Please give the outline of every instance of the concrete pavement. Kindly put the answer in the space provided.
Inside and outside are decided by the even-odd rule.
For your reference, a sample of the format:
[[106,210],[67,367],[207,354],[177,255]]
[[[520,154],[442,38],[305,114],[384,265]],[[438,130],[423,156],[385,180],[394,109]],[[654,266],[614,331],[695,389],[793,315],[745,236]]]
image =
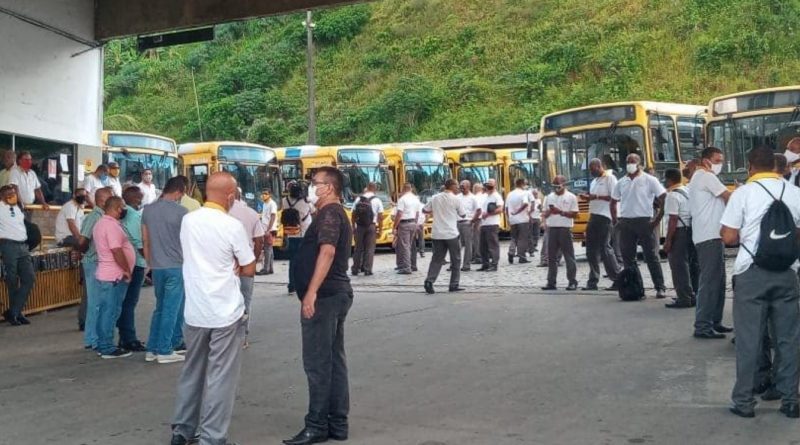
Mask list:
[[[429,256],[420,263],[420,272],[394,284],[393,255],[378,255],[375,276],[355,278],[356,298],[346,331],[351,383],[351,444],[475,445],[492,444],[701,444],[799,444],[800,424],[777,413],[778,402],[759,403],[756,419],[741,419],[726,412],[734,371],[733,347],[729,341],[699,341],[691,338],[693,310],[664,310],[662,299],[622,304],[614,293],[545,293],[538,290],[545,269],[528,272],[503,265],[497,274],[466,273],[464,293],[424,295],[421,285]],[[175,383],[181,365],[145,364],[143,354],[107,362],[82,349],[73,308],[32,317],[33,325],[15,328],[0,324],[0,343],[4,352],[0,367],[0,444],[168,444]],[[249,349],[245,351],[242,379],[230,436],[240,444],[276,444],[300,430],[307,397],[300,356],[299,303],[285,293],[285,276],[258,277]],[[140,337],[145,340],[153,301],[150,287],[144,291],[138,312]],[[579,262],[579,277],[585,277],[587,265]],[[287,267],[284,262],[276,267],[278,274]],[[518,282],[510,278],[513,273],[524,278]]]

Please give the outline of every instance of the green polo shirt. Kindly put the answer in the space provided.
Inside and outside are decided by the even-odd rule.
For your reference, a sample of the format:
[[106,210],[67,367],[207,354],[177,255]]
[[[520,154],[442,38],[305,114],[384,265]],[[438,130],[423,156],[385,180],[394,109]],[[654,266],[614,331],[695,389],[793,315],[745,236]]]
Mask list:
[[126,206],[127,210],[126,217],[122,220],[122,224],[128,239],[134,247],[136,254],[136,258],[135,265],[139,267],[146,267],[146,262],[141,252],[143,248],[143,244],[141,226],[142,217],[140,212],[130,206]]
[[92,238],[95,225],[105,213],[101,208],[95,207],[89,214],[84,217],[80,231],[81,236],[89,240],[89,246],[87,252],[83,255],[82,263],[97,263],[97,253]]

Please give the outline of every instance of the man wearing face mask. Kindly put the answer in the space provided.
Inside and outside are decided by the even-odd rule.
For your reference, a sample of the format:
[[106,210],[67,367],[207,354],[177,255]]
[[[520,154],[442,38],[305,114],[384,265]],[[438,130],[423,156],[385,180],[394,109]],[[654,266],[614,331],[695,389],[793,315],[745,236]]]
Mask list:
[[[95,207],[102,207],[102,205],[96,202],[95,195],[96,191],[102,188],[106,187],[106,183],[108,179],[108,167],[104,164],[100,164],[93,173],[86,176],[83,184],[86,191],[88,204]],[[112,194],[115,192],[110,188]]]
[[144,256],[141,223],[142,218],[140,209],[143,196],[140,189],[135,186],[128,186],[123,193],[123,199],[126,205],[121,218],[122,225],[128,239],[135,249],[135,263],[122,305],[122,309],[117,324],[120,339],[118,347],[134,352],[145,352],[145,346],[137,337],[135,325],[135,310],[139,300],[141,288],[144,281],[145,270],[147,265]]
[[17,326],[30,323],[28,319],[21,314],[26,302],[35,280],[35,274],[28,247],[26,243],[27,237],[24,221],[24,215],[19,205],[16,191],[10,184],[0,188],[0,253],[4,268],[4,279],[9,297],[9,307],[3,314],[4,319],[12,326]]
[[726,276],[724,256],[724,246],[720,233],[720,221],[731,193],[717,177],[722,169],[724,159],[722,151],[715,147],[708,147],[701,153],[701,162],[694,174],[689,185],[689,203],[692,222],[692,240],[695,246],[699,263],[699,287],[696,297],[696,317],[694,325],[694,337],[701,339],[718,339],[725,338],[724,334],[733,331],[722,324],[723,312],[725,300]]
[[[660,223],[663,213],[666,191],[657,178],[644,172],[640,166],[641,159],[638,154],[632,153],[626,157],[626,167],[627,175],[619,180],[611,195],[612,200],[610,209],[612,223],[618,224],[618,238],[625,268],[638,269],[636,258],[637,245],[641,245],[649,271],[656,289],[656,298],[666,298],[664,278],[653,235],[653,229]],[[658,200],[658,213],[654,214],[653,203]]]
[[144,197],[143,196],[142,206],[146,206],[156,201],[158,197],[158,192],[154,183],[152,182],[153,178],[153,174],[151,169],[145,169],[142,173],[142,182],[136,185],[142,190]]
[[124,201],[118,197],[109,197],[105,203],[103,216],[94,227],[92,238],[96,248],[98,261],[95,276],[97,283],[97,316],[96,327],[98,355],[104,359],[112,359],[130,356],[131,352],[125,349],[120,348],[114,344],[114,329],[120,316],[125,296],[135,262],[135,249],[128,239],[121,223],[121,219],[125,216],[126,210]]
[[499,232],[500,216],[503,212],[504,201],[502,197],[496,190],[496,183],[494,179],[489,179],[485,185],[486,192],[486,196],[482,203],[480,218],[481,218],[480,247],[481,252],[482,266],[478,271],[497,271],[500,256],[499,241]]
[[[616,186],[618,180],[611,172],[604,169],[600,159],[594,158],[589,163],[590,174],[594,178],[591,183],[589,193],[583,194],[582,198],[589,201],[589,219],[586,229],[586,254],[590,269],[587,285],[581,290],[598,290],[598,284],[600,277],[600,259],[603,262],[607,276],[614,283],[620,270],[611,243],[611,234],[612,230],[610,205],[612,192]],[[606,290],[616,290],[614,284]]]
[[28,205],[36,203],[41,204],[44,209],[49,209],[49,205],[46,202],[41,189],[41,184],[36,174],[32,169],[32,158],[30,152],[26,151],[20,151],[17,156],[17,166],[12,169],[9,179],[9,184],[17,186],[20,202],[24,205]]
[[560,251],[565,260],[569,284],[566,290],[573,291],[577,289],[576,268],[572,231],[574,224],[574,219],[577,215],[579,210],[577,199],[575,195],[565,189],[566,180],[565,176],[557,175],[553,181],[553,191],[545,198],[543,215],[547,221],[548,231],[548,267],[547,284],[541,290],[556,290],[556,282],[558,267],[558,256]]
[[105,180],[106,186],[111,187],[114,194],[114,196],[122,197],[123,190],[119,179],[120,169],[118,163],[112,161],[108,163],[108,175]]
[[81,188],[77,188],[74,193],[72,199],[63,205],[56,218],[55,227],[55,238],[56,242],[59,247],[70,247],[77,248],[80,241],[80,230],[84,217],[84,207],[87,197],[85,189]]
[[790,181],[794,185],[800,187],[800,169],[798,169],[798,163],[800,163],[800,137],[793,137],[787,144],[787,148],[783,154],[791,170],[790,176],[786,179]]
[[183,361],[185,349],[183,337],[184,305],[184,281],[182,269],[183,261],[182,247],[180,237],[182,221],[189,211],[180,204],[181,198],[185,192],[185,183],[177,176],[167,181],[160,199],[142,210],[142,220],[143,253],[152,273],[154,291],[156,300],[151,322],[145,360],[149,362],[156,361],[161,365]]

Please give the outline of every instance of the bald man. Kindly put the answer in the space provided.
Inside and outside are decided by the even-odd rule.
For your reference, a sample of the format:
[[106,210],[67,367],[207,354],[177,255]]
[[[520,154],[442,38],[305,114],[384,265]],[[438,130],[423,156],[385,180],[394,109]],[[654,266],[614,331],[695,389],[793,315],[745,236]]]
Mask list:
[[242,224],[228,213],[235,201],[237,182],[228,172],[216,172],[210,176],[206,185],[207,198],[203,208],[187,214],[182,221],[180,237],[183,257],[183,272],[185,287],[185,330],[184,337],[187,349],[185,362],[178,382],[172,444],[185,444],[197,438],[201,444],[225,444],[234,404],[241,365],[241,355],[246,323],[244,298],[240,289],[240,276],[253,278],[256,269],[254,251]]
[[620,271],[611,243],[611,234],[612,230],[610,208],[611,194],[617,183],[617,179],[610,171],[606,171],[600,159],[596,158],[590,161],[589,166],[590,173],[593,178],[588,192],[581,195],[584,200],[589,201],[589,219],[586,229],[586,254],[590,269],[589,277],[586,286],[581,290],[598,290],[598,284],[600,277],[600,261],[602,260],[606,274],[612,282],[612,286],[606,290],[615,290],[617,275]]
[[82,298],[78,316],[79,324],[84,330],[84,348],[89,349],[96,349],[97,345],[96,323],[97,319],[97,281],[95,277],[97,266],[97,254],[93,239],[93,231],[96,224],[105,213],[103,209],[107,200],[114,194],[111,188],[105,187],[95,190],[95,206],[90,214],[85,216],[81,225],[80,233],[79,250],[85,253],[81,261],[84,274],[85,296]]

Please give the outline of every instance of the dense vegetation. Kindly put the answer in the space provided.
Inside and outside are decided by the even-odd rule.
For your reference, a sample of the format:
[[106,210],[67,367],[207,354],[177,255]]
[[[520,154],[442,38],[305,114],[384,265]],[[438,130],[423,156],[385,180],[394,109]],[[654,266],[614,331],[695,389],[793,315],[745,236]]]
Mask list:
[[[800,2],[793,0],[402,0],[385,0],[315,12],[318,132],[320,143],[373,143],[502,134],[522,132],[549,111],[592,103],[636,98],[704,104],[715,95],[756,88],[797,83],[800,70]],[[171,136],[182,142],[201,138],[191,76],[194,72],[204,139],[246,140],[276,146],[305,143],[306,134],[305,30],[303,13],[217,26],[217,40],[137,54],[134,40],[114,41],[106,47],[105,125],[108,129],[148,131]]]

